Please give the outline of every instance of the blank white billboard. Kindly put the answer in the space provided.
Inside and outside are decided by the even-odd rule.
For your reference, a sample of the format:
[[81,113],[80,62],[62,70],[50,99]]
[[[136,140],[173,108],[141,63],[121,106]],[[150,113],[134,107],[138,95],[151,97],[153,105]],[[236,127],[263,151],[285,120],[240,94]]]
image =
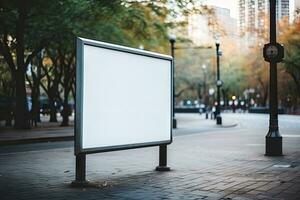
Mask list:
[[172,105],[172,58],[168,56],[132,48],[79,38],[77,40],[77,60],[76,83],[76,116],[75,139],[75,153],[90,153],[141,147],[151,146],[170,143],[172,139],[171,129]]

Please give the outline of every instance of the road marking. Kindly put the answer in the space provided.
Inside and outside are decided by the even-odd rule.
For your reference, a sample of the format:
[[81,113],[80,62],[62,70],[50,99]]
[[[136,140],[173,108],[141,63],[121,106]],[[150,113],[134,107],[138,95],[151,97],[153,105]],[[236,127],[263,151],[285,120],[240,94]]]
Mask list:
[[265,144],[245,144],[248,146],[263,146]]
[[273,165],[273,167],[278,168],[291,168],[292,166],[293,165],[285,164],[286,165],[282,164],[276,164],[278,165]]
[[0,151],[0,156],[6,156],[20,154],[35,153],[40,153],[40,151],[47,152],[53,152],[62,150],[68,152],[68,151],[72,152],[74,148],[72,147],[61,147],[63,148],[55,147],[57,148],[49,149],[40,149],[24,151],[8,152],[1,153]]
[[285,135],[285,134],[281,136],[286,137],[297,137],[295,138],[300,137],[300,135]]

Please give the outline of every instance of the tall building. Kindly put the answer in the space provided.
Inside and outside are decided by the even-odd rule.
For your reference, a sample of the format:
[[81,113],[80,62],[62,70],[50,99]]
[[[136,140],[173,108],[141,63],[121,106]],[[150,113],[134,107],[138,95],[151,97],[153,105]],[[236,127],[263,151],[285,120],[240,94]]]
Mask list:
[[[239,0],[239,30],[241,35],[246,35],[248,31],[252,36],[254,32],[259,33],[266,25],[268,17],[267,18],[269,11],[269,0]],[[290,19],[290,16],[295,14],[290,12],[292,12],[290,8],[290,0],[276,0],[277,19],[281,19],[285,18]],[[295,1],[299,1],[297,0],[292,0]]]
[[277,18],[281,19],[281,18],[286,16],[289,17],[290,15],[290,11],[289,7],[290,3],[290,0],[277,0]]
[[188,20],[188,37],[197,45],[209,45],[215,42],[215,38],[216,34],[224,36],[233,37],[237,37],[238,35],[237,20],[230,16],[230,10],[226,8],[216,7],[213,6],[212,9],[214,14],[209,16],[205,15],[195,14],[189,15]]

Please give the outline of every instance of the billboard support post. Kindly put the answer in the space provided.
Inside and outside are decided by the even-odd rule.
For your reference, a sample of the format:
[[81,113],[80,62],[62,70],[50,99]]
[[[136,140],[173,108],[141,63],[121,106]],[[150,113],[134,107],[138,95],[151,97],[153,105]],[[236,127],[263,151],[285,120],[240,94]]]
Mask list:
[[86,154],[82,153],[77,155],[76,156],[76,167],[75,171],[76,175],[76,179],[72,182],[72,186],[77,187],[75,186],[81,187],[87,185],[89,183],[86,179]]
[[156,171],[170,171],[170,167],[167,166],[167,145],[160,145],[159,148],[159,166],[156,167]]

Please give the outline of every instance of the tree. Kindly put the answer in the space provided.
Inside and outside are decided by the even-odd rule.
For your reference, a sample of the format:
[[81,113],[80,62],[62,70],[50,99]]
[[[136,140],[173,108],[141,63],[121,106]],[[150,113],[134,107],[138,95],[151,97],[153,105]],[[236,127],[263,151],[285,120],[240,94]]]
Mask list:
[[0,112],[0,116],[1,120],[5,119],[6,123],[4,124],[7,126],[12,126],[12,115],[14,100],[13,102],[14,92],[14,83],[9,72],[8,66],[6,64],[3,59],[0,59],[0,107],[1,105]]
[[[28,118],[29,118],[26,96],[25,76],[30,65],[42,49],[46,48],[50,50],[54,53],[53,59],[58,60],[56,72],[62,72],[62,81],[59,80],[64,89],[63,101],[65,106],[63,113],[65,123],[66,121],[66,106],[70,91],[74,94],[74,83],[75,85],[74,73],[75,65],[73,56],[75,51],[74,40],[75,36],[79,36],[136,47],[142,45],[147,49],[162,52],[166,52],[168,44],[167,39],[167,32],[172,23],[167,23],[167,18],[170,14],[179,13],[183,14],[189,12],[192,4],[197,1],[185,0],[176,0],[171,3],[175,6],[171,9],[167,0],[157,2],[149,0],[142,1],[116,0],[89,1],[79,0],[51,1],[33,0],[2,0],[0,3],[0,53],[9,67],[11,76],[15,83],[15,97],[16,101],[15,118],[15,128],[29,128]],[[32,87],[35,88],[34,92],[38,92],[39,78],[35,77],[35,72],[29,78],[32,82]],[[49,73],[46,77],[58,75],[54,80],[59,79],[59,73]],[[49,88],[58,89],[56,83]],[[60,96],[48,91],[51,96]],[[40,63],[37,67],[41,67]]]
[[[299,36],[300,28],[300,20],[298,19],[292,24],[290,24],[282,22],[280,27],[282,31],[281,30],[280,38],[283,43],[285,47],[285,56],[283,66],[284,71],[290,76],[290,78],[294,84],[290,85],[291,83],[285,82],[290,86],[287,86],[286,90],[283,90],[284,94],[282,95],[283,97],[283,101],[288,100],[292,101],[295,106],[299,106],[300,90],[300,34]],[[287,77],[285,77],[285,80],[287,80]]]
[[58,61],[59,63],[58,58],[55,57],[50,49],[47,48],[45,52],[44,58],[45,62],[40,62],[41,71],[43,71],[43,77],[44,77],[41,81],[41,86],[46,93],[48,97],[49,104],[50,118],[49,122],[57,122],[57,117],[58,103],[61,104],[62,100],[61,101],[60,94],[59,85],[62,78],[62,71],[59,66]]
[[15,97],[16,101],[15,118],[15,128],[29,128],[29,117],[26,96],[25,77],[28,67],[32,60],[47,44],[55,33],[56,26],[60,16],[56,16],[56,9],[60,6],[61,2],[59,1],[54,1],[26,0],[22,1],[14,0],[10,1],[4,0],[0,2],[0,27],[1,25],[0,34],[0,51],[9,67],[12,77],[15,82]]
[[[130,46],[137,47],[143,45],[146,49],[164,52],[168,45],[167,34],[167,29],[168,25],[165,22],[169,12],[163,4],[150,1],[122,1],[122,4],[118,1],[113,1],[114,3],[92,1],[83,5],[80,3],[70,5],[71,9],[67,10],[61,10],[61,14],[69,20],[62,21],[62,26],[60,30],[63,34],[58,35],[57,39],[50,43],[49,47],[54,51],[54,59],[59,60],[58,64],[62,75],[61,85],[63,89],[63,112],[62,110],[63,121],[61,125],[68,126],[69,106],[69,101],[70,91],[74,96],[75,70],[75,49],[73,40],[76,36],[80,36]],[[76,18],[76,23],[71,24]],[[76,16],[81,16],[79,20]]]
[[43,64],[43,52],[41,52],[40,51],[39,56],[36,57],[30,65],[30,78],[28,74],[26,74],[26,79],[28,82],[31,89],[31,95],[32,107],[30,111],[30,119],[32,123],[31,125],[33,125],[37,126],[37,122],[39,122],[41,121],[40,116],[40,100],[39,102],[40,95],[40,91],[41,79],[43,78],[41,73],[41,69]]
[[[32,60],[40,51],[48,45],[50,41],[61,39],[60,35],[63,35],[65,30],[70,30],[71,27],[75,27],[79,30],[84,28],[83,24],[75,23],[77,21],[81,22],[87,18],[86,16],[94,16],[92,4],[95,1],[82,1],[78,0],[56,1],[27,0],[21,1],[15,0],[11,1],[5,0],[0,2],[0,24],[1,28],[0,33],[0,52],[3,56],[10,69],[11,74],[15,83],[16,96],[15,123],[16,128],[29,128],[29,116],[26,97],[25,80],[25,75]],[[112,5],[121,5],[121,1],[106,1],[108,0],[96,3],[100,6],[112,7]],[[70,40],[71,44],[74,40],[73,38]],[[85,26],[89,22],[91,22],[91,20],[84,24]],[[105,11],[102,15],[106,15]],[[73,15],[68,16],[70,13]]]

